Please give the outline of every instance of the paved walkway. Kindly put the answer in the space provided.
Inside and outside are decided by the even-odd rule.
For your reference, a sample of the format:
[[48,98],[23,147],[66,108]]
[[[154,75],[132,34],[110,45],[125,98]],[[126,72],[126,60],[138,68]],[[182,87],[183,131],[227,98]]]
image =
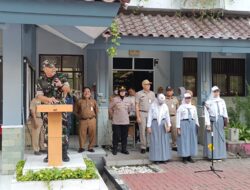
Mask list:
[[173,161],[166,164],[159,165],[163,169],[163,173],[139,174],[122,175],[120,176],[128,187],[132,190],[250,190],[250,158],[246,159],[230,159],[223,162],[215,163],[215,169],[221,169],[225,172],[218,174],[222,177],[221,179],[211,172],[205,173],[193,173],[196,171],[201,170],[205,170],[209,169],[210,162],[202,160],[198,161],[193,164],[190,163],[185,165],[181,162]]

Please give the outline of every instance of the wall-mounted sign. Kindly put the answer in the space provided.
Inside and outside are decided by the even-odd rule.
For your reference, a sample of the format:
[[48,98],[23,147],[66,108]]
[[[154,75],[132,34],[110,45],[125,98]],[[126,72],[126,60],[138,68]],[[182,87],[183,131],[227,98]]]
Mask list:
[[128,54],[129,52],[129,56],[139,56],[140,55],[140,51],[138,50],[129,50]]

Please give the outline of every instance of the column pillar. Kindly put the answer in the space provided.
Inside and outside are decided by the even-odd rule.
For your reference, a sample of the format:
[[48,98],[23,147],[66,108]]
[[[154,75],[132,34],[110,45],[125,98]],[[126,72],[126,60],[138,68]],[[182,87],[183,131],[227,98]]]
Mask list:
[[183,52],[171,52],[170,55],[170,83],[173,88],[175,88],[175,92],[177,92],[177,88],[183,86]]
[[22,81],[22,28],[21,24],[9,24],[3,30],[3,123],[2,156],[2,174],[10,174],[14,172],[16,163],[23,158],[24,148],[24,129],[22,123],[22,93],[23,90]]
[[200,52],[198,53],[197,74],[197,100],[198,106],[201,106],[203,101],[204,102],[207,99],[210,94],[212,83],[212,68],[211,57],[211,53],[207,52]]
[[250,54],[246,54],[246,58],[245,69],[245,75],[246,81],[247,83],[246,84],[245,91],[246,95],[248,92],[247,85],[250,85]]
[[111,78],[109,63],[109,59],[105,49],[90,49],[88,50],[87,51],[87,79],[88,85],[92,85],[95,81],[96,82],[97,88],[97,99],[99,107],[99,111],[97,121],[97,145],[104,145],[108,144],[111,139],[110,132],[111,127],[109,126],[108,115],[109,98],[109,94],[110,76]]

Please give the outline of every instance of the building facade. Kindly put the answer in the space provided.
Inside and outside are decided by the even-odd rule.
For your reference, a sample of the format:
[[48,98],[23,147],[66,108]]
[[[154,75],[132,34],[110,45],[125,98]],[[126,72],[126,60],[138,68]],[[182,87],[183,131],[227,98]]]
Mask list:
[[[35,82],[40,73],[40,64],[43,59],[49,59],[55,62],[59,71],[67,73],[70,77],[70,83],[74,90],[81,91],[82,87],[96,84],[97,96],[100,109],[98,121],[97,141],[99,145],[108,144],[111,138],[109,129],[108,114],[108,108],[109,98],[116,87],[121,84],[139,89],[141,80],[147,78],[153,81],[153,90],[156,91],[157,87],[170,85],[176,88],[182,86],[193,90],[199,107],[209,94],[212,84],[219,85],[229,105],[232,96],[239,95],[244,96],[246,92],[246,86],[250,81],[250,19],[248,13],[250,9],[248,1],[232,4],[218,2],[218,7],[225,9],[225,16],[218,20],[208,19],[201,20],[192,15],[179,17],[174,14],[183,9],[182,4],[173,4],[178,1],[155,0],[146,2],[138,13],[133,11],[137,5],[135,0],[128,5],[128,10],[120,9],[120,3],[106,3],[98,1],[89,2],[85,1],[38,1],[25,0],[25,2],[2,0],[0,4],[0,69],[1,83],[0,87],[2,130],[2,173],[8,173],[13,172],[16,162],[24,157],[24,128],[29,112],[29,103],[35,92]],[[106,50],[111,44],[101,35],[107,30],[115,16],[121,33],[120,45],[118,49],[118,54],[113,58],[108,56]]]

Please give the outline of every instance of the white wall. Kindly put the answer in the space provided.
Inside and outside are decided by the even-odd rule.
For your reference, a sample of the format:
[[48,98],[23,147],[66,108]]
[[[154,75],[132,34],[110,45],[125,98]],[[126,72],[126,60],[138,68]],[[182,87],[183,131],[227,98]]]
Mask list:
[[[196,8],[200,8],[198,7],[193,7],[198,5],[197,4],[192,2],[196,2],[195,1],[191,1],[191,4],[186,3],[184,7],[183,2],[183,0],[148,0],[144,2],[142,1],[138,4],[138,0],[131,0],[131,3],[130,1],[129,6],[140,6],[146,9],[165,9],[174,10],[182,8],[187,8],[191,9]],[[216,5],[212,5],[212,8],[222,8],[229,11],[240,11],[249,12],[250,10],[250,1],[248,0],[217,0],[215,4]]]
[[[140,55],[135,57],[138,58],[150,58],[159,59],[159,63],[158,65],[154,67],[154,91],[156,91],[159,86],[162,86],[164,88],[168,85],[170,84],[170,53],[168,52],[154,52],[140,51]],[[129,56],[128,51],[124,50],[118,50],[117,58],[118,57],[132,57],[130,56]]]

